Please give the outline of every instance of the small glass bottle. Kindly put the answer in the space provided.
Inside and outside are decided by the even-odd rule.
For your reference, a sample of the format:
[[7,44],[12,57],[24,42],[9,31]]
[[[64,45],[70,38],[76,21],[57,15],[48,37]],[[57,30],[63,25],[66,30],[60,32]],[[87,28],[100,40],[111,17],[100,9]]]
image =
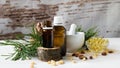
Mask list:
[[54,45],[53,43],[54,47],[60,47],[61,49],[61,55],[64,56],[66,55],[66,29],[64,28],[64,24],[62,16],[56,16],[54,17],[53,28],[53,39],[54,37],[53,41]]
[[44,21],[46,22],[42,23],[42,27],[43,31],[42,34],[43,32],[42,37],[43,43],[43,47],[48,48],[52,48],[53,46],[53,28],[51,22],[52,21]]

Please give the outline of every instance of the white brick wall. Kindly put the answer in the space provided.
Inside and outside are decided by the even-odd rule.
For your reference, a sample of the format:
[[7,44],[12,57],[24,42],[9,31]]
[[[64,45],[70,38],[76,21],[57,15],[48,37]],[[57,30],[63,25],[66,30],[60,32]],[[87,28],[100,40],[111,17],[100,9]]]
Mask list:
[[[10,2],[11,6],[15,6],[16,8],[37,9],[41,6],[37,6],[41,4],[48,5],[57,5],[58,7],[58,11],[55,11],[56,15],[60,15],[64,16],[65,21],[67,22],[66,25],[67,31],[69,28],[71,23],[75,23],[79,26],[80,25],[82,25],[83,29],[86,30],[91,27],[96,26],[98,26],[99,32],[100,30],[99,34],[100,36],[109,37],[120,37],[120,0],[10,0]],[[16,31],[26,33],[26,32],[29,33],[30,31],[24,27],[17,27],[13,30],[12,28],[8,27],[6,27],[6,26],[10,20],[5,20],[8,18],[3,18],[2,14],[0,14],[0,33],[3,34],[13,32],[18,32]],[[0,8],[2,8],[2,5],[6,3],[6,1],[4,0],[0,0]],[[26,31],[22,31],[25,29],[26,29]]]

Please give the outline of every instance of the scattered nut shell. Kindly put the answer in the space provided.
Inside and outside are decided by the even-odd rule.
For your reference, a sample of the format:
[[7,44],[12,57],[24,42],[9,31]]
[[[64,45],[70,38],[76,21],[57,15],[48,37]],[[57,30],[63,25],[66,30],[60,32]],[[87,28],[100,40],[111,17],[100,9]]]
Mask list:
[[51,64],[51,61],[46,62],[49,64]]
[[85,54],[85,51],[82,51],[79,53],[84,54]]
[[74,60],[72,60],[72,63],[76,63],[76,61]]
[[100,55],[105,56],[107,55],[107,52],[101,52],[103,53]]
[[60,65],[60,62],[56,62],[56,65]]
[[111,50],[109,50],[108,53],[115,53]]
[[86,57],[83,55],[79,55],[79,59],[82,59]]
[[87,57],[85,57],[81,60],[86,61],[87,59]]
[[30,66],[30,68],[34,68],[34,66],[35,62],[32,62]]
[[50,61],[49,61],[46,63],[53,65],[51,66],[55,66],[59,65],[64,64],[64,61],[62,60],[55,62],[57,61],[52,60]]
[[78,52],[77,52],[75,53],[75,57],[77,57],[81,54]]
[[56,63],[51,63],[52,66],[57,66]]
[[55,63],[55,61],[53,60],[51,60],[51,63]]
[[65,61],[62,60],[58,61],[60,64],[64,64],[64,62]]
[[93,59],[93,56],[90,56],[89,59]]
[[72,56],[75,56],[75,53],[73,53]]

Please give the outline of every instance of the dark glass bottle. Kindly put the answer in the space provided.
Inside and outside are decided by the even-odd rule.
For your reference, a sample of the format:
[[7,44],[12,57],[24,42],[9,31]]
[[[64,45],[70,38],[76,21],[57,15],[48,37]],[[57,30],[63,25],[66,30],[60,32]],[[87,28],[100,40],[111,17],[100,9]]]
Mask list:
[[61,16],[56,16],[55,18],[54,16],[54,21],[53,32],[54,42],[53,40],[54,44],[54,47],[60,47],[61,49],[61,55],[64,56],[66,55],[66,30],[63,25],[64,21],[63,23],[62,18]]
[[53,28],[51,22],[52,21],[44,21],[46,22],[42,23],[42,27],[43,31],[42,34],[43,32],[42,37],[43,43],[43,47],[50,48],[54,47],[53,46]]

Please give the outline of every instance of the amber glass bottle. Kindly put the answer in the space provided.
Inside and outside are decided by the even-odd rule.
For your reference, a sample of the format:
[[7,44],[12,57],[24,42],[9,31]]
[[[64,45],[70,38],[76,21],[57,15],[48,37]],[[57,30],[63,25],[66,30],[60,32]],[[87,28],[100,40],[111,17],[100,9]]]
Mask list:
[[46,21],[43,23],[42,24],[43,31],[42,34],[43,32],[42,37],[43,43],[43,47],[50,48],[54,47],[53,46],[53,28],[51,22],[52,21]]
[[64,25],[63,19],[62,16],[56,16],[54,17],[53,28],[53,34],[54,42],[53,40],[54,45],[53,43],[54,47],[60,47],[61,49],[61,55],[64,56],[66,55],[66,30],[63,25]]

